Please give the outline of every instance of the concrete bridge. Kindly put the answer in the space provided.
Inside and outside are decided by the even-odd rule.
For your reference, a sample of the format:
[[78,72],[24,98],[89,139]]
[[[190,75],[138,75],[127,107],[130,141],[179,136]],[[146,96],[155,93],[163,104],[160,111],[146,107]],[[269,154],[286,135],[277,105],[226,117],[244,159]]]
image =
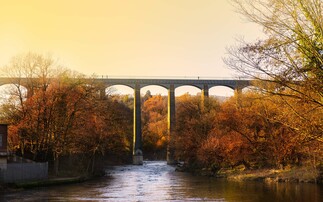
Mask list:
[[[236,92],[240,92],[244,88],[252,85],[251,80],[234,80],[226,79],[228,80],[212,79],[208,80],[204,79],[147,79],[109,78],[96,78],[94,79],[88,79],[90,83],[90,80],[101,84],[102,88],[101,92],[105,93],[105,89],[110,86],[117,85],[124,85],[130,87],[134,90],[134,100],[133,143],[133,164],[139,165],[143,164],[142,140],[141,119],[141,108],[140,89],[145,86],[154,85],[160,86],[166,88],[168,91],[168,135],[171,143],[175,127],[175,88],[182,86],[193,86],[198,88],[201,90],[202,102],[204,103],[205,99],[209,96],[209,89],[216,86],[223,86],[228,87],[232,89]],[[174,152],[170,145],[167,149],[167,162],[170,164],[174,163]],[[2,77],[0,80],[0,86],[6,84],[12,84],[15,79]],[[22,85],[29,79],[26,78],[19,78]]]

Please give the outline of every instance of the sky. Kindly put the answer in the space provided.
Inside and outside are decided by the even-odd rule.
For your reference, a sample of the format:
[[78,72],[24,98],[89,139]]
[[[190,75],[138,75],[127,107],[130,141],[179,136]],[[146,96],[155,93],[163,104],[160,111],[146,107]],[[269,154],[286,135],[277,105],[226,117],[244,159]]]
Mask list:
[[236,39],[241,37],[248,41],[254,41],[261,36],[261,28],[248,22],[238,14],[228,0],[57,0],[53,1],[47,0],[0,0],[0,66],[8,64],[11,58],[19,53],[34,52],[44,54],[49,54],[63,66],[87,75],[96,75],[132,77],[221,77],[231,77],[234,73],[223,63],[223,59],[226,55],[226,48],[237,44]]

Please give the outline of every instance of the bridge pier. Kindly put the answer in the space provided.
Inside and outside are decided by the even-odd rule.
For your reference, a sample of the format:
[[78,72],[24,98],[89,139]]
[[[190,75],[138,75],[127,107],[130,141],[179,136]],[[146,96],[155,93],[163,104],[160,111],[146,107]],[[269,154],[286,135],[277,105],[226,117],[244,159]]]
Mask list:
[[203,87],[201,94],[201,110],[204,111],[205,109],[205,107],[208,103],[209,92],[209,88],[207,84],[204,84]]
[[106,90],[105,86],[101,87],[99,89],[99,98],[101,99],[105,99],[106,97],[106,91],[104,90]]
[[133,143],[133,164],[136,165],[142,165],[143,163],[142,141],[141,121],[141,104],[140,89],[140,85],[138,84],[136,84],[134,90],[134,113],[133,128],[134,132]]
[[236,97],[236,107],[239,108],[241,107],[241,99],[240,98],[242,93],[242,89],[241,88],[237,86],[234,90],[234,94]]
[[175,89],[173,84],[171,84],[168,90],[168,136],[167,155],[167,164],[169,164],[171,165],[176,163],[174,156],[174,142],[173,138],[175,129]]

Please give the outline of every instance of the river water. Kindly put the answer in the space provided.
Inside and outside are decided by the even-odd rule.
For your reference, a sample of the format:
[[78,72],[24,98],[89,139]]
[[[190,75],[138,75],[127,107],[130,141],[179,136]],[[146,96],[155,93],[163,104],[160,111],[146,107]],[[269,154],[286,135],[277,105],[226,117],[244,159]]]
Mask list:
[[303,201],[308,202],[323,201],[323,186],[313,184],[291,183],[274,183],[252,182],[229,182],[224,179],[220,179],[197,176],[193,176],[187,173],[175,172],[175,168],[162,161],[148,161],[142,166],[134,166],[132,165],[111,167],[106,170],[107,176],[100,179],[77,184],[32,189],[4,194],[0,197],[0,201],[128,201],[147,201],[151,202],[158,201],[245,201],[251,202],[256,201],[266,202],[279,201]]

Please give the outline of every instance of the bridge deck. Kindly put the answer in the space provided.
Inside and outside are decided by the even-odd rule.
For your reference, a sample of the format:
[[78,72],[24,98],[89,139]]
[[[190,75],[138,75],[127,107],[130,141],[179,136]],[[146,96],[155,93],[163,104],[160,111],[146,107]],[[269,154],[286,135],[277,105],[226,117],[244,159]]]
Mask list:
[[[252,85],[252,80],[226,79],[162,79],[140,78],[110,78],[88,78],[85,80],[89,80],[97,82],[101,82],[107,86],[116,85],[125,85],[133,88],[137,85],[144,87],[150,85],[158,85],[169,89],[170,85],[174,85],[175,88],[181,86],[187,85],[194,86],[200,89],[205,89],[205,87],[210,88],[216,86],[225,86],[233,89],[242,88]],[[14,82],[19,80],[23,86],[27,82],[28,78],[16,78],[0,77],[0,85],[16,83]]]

